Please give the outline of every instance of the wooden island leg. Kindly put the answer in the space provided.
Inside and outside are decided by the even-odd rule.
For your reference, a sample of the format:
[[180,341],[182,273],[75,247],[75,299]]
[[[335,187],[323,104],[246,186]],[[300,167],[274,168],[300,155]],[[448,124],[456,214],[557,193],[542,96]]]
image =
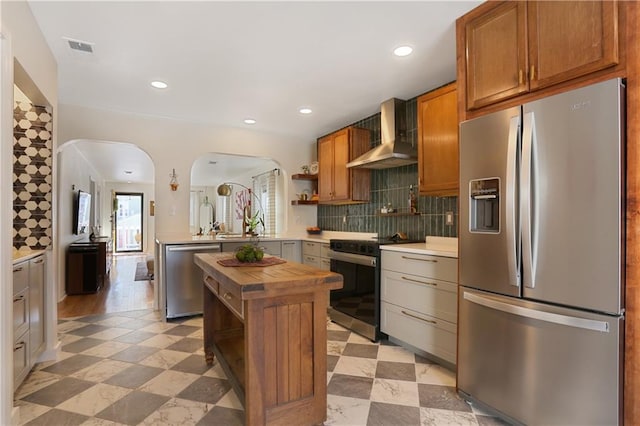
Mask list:
[[214,320],[214,300],[216,297],[210,289],[204,283],[203,288],[203,333],[205,360],[207,365],[213,365],[215,360],[215,356],[213,350],[215,333]]

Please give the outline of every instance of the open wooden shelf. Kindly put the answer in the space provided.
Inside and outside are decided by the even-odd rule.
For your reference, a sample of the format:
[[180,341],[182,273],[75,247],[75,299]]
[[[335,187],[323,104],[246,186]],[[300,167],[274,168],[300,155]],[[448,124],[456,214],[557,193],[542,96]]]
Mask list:
[[318,175],[316,174],[293,174],[291,177],[292,180],[302,180],[317,181],[318,179]]
[[318,200],[292,200],[291,203],[291,205],[316,205],[318,204]]

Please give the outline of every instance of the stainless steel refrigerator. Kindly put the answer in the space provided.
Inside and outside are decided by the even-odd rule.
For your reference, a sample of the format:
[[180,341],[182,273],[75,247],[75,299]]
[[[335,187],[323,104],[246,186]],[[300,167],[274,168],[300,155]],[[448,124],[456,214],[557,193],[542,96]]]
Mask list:
[[459,339],[458,346],[458,389],[467,398],[493,408],[512,421],[530,425],[613,425],[622,423],[624,316],[624,108],[624,84],[619,78],[560,94],[463,122],[460,127]]

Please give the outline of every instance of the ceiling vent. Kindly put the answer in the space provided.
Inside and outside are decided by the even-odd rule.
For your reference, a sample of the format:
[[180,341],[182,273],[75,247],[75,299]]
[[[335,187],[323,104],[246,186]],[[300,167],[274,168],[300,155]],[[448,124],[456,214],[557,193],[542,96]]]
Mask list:
[[74,51],[81,52],[87,54],[93,54],[93,47],[94,43],[63,37],[63,38],[68,44],[70,48]]

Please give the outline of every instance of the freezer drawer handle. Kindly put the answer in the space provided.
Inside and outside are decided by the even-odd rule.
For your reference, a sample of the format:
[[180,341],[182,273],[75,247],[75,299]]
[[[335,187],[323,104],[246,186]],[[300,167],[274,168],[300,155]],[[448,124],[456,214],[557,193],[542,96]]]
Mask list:
[[191,245],[174,247],[170,246],[166,249],[170,252],[194,251],[198,251],[198,252],[206,250],[220,250],[220,244],[214,245]]
[[405,315],[409,316],[422,321],[433,324],[437,324],[437,322],[432,320],[425,319],[407,312],[405,310],[401,310],[401,312]]
[[419,258],[412,257],[406,256],[403,255],[402,257],[403,259],[412,260],[422,261],[436,263],[439,261],[433,259]]
[[437,283],[429,282],[425,282],[403,276],[401,278],[404,280],[421,284],[437,287]]
[[479,295],[472,294],[465,291],[463,295],[464,299],[482,306],[527,318],[578,328],[602,332],[610,332],[608,322],[587,319],[540,311],[524,307],[513,305],[484,297]]

